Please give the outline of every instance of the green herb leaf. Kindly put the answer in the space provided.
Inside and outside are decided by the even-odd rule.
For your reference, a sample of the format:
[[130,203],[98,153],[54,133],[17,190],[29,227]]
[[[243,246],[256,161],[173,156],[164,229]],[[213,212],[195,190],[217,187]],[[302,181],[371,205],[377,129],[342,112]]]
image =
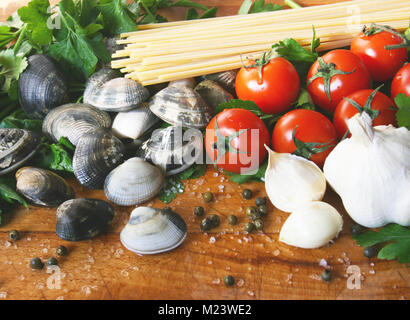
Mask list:
[[34,119],[30,119],[25,113],[22,109],[19,109],[14,112],[8,116],[3,119],[0,123],[0,128],[17,128],[24,129],[41,133],[42,131],[42,120]]
[[241,184],[249,182],[264,182],[265,173],[268,165],[268,161],[266,161],[253,173],[252,173],[245,175],[238,174],[227,171],[224,171],[231,181],[236,183]]
[[53,36],[53,30],[49,28],[48,23],[51,16],[50,5],[49,0],[31,0],[27,7],[23,7],[18,10],[18,13],[22,21],[26,23],[27,27],[31,34],[31,38],[34,43],[39,46],[43,46],[47,45],[52,42]]
[[185,20],[193,20],[198,19],[199,15],[196,9],[192,8],[190,8],[189,10],[188,8],[186,15]]
[[253,5],[251,11],[250,9],[250,13],[268,12],[273,11],[282,10],[283,8],[283,6],[281,5],[270,3],[265,4],[265,0],[256,0]]
[[3,25],[5,26],[0,26],[0,49],[2,49],[6,47],[10,42],[16,38],[16,33],[11,31],[11,27],[7,26]]
[[186,0],[178,0],[170,5],[170,7],[182,7],[195,8],[200,9],[205,11],[208,10],[208,6],[207,8],[206,6],[192,1]]
[[11,204],[17,203],[22,204],[26,207],[28,207],[27,203],[16,191],[16,182],[14,178],[10,177],[11,178],[5,177],[0,177],[0,198],[5,201]]
[[372,246],[378,244],[383,244],[387,242],[393,242],[386,245],[380,250],[378,254],[378,258],[381,259],[392,260],[397,259],[399,263],[410,263],[410,230],[408,227],[404,227],[397,224],[391,224],[381,228],[378,232],[372,231],[368,231],[361,234],[353,237],[356,241],[358,245],[365,247]]
[[209,9],[204,12],[199,18],[202,19],[211,18],[216,17],[216,16],[218,9],[217,7],[213,7]]
[[238,12],[238,15],[241,15],[248,14],[253,4],[253,1],[251,0],[244,0]]
[[259,108],[255,102],[248,100],[234,99],[227,102],[219,104],[215,109],[215,113],[219,113],[226,109],[231,109],[236,108],[245,109],[250,111],[254,113],[255,115],[260,116],[264,115],[264,114],[260,108]]
[[104,25],[106,32],[111,36],[120,34],[120,33],[136,31],[137,29],[137,22],[133,19],[133,15],[124,2],[120,0],[101,0],[97,7],[101,12],[103,17]]
[[58,143],[53,143],[51,144],[44,140],[34,158],[33,163],[38,167],[51,170],[63,172],[73,173],[72,160],[72,156],[74,151],[74,147],[67,139],[63,137]]
[[13,80],[18,80],[20,75],[28,66],[28,62],[26,58],[20,55],[15,55],[13,49],[8,49],[0,51],[0,67],[1,65],[0,78],[4,79],[2,90],[5,92],[9,91]]
[[395,99],[395,103],[398,108],[396,115],[397,122],[400,127],[405,127],[410,130],[410,97],[406,97],[406,95],[402,93],[403,94],[398,94]]
[[299,109],[316,110],[314,103],[310,95],[306,89],[302,88],[297,101],[294,106],[295,108]]
[[312,63],[317,60],[318,56],[316,52],[312,52],[306,49],[299,44],[294,38],[288,38],[272,46],[280,56],[292,62],[307,62]]

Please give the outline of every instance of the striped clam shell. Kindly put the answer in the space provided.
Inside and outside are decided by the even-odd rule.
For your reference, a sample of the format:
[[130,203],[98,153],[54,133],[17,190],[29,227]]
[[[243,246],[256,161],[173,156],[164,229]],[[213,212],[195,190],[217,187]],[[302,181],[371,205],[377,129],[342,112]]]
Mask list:
[[87,104],[76,103],[72,104],[67,104],[54,109],[45,117],[43,124],[43,133],[57,143],[61,137],[66,137],[73,145],[77,145],[78,141],[83,134],[100,127],[103,128],[110,128],[111,124],[111,118],[107,113]]
[[132,211],[129,221],[120,234],[120,239],[125,248],[137,254],[156,254],[169,251],[181,245],[187,236],[187,227],[185,221],[176,213],[169,209],[165,209],[161,210],[148,207],[138,207]]
[[195,87],[195,91],[199,93],[206,103],[214,109],[220,104],[227,102],[233,99],[232,95],[220,85],[216,82],[211,80],[204,80]]
[[148,104],[144,103],[138,108],[130,111],[122,112],[118,113],[115,118],[112,125],[112,130],[115,136],[122,138],[137,139],[141,137],[144,133],[161,120],[153,114],[148,107]]
[[137,205],[149,200],[157,195],[163,187],[165,181],[165,177],[163,171],[157,167],[152,165],[140,158],[131,158],[113,170],[105,179],[104,190],[107,199],[116,204],[123,206]]
[[123,162],[125,149],[124,144],[109,131],[105,129],[99,128],[93,131],[85,133],[79,140],[74,153],[73,160],[73,167],[75,176],[81,185],[90,189],[102,189],[103,187],[106,176],[116,167]]
[[116,112],[129,111],[139,106],[143,102],[149,98],[149,91],[137,82],[130,79],[123,78],[118,71],[107,68],[103,68],[91,76],[87,82],[85,91],[84,92],[84,102],[92,105],[103,111]]
[[237,68],[236,70],[232,70],[220,72],[212,74],[205,75],[200,78],[203,80],[210,80],[215,81],[219,84],[226,90],[232,94],[234,95],[235,93],[235,83],[238,70]]
[[150,108],[153,113],[164,121],[172,125],[201,129],[206,127],[212,117],[213,111],[205,102],[199,94],[189,87],[177,86],[171,86],[165,88],[153,96],[149,103]]

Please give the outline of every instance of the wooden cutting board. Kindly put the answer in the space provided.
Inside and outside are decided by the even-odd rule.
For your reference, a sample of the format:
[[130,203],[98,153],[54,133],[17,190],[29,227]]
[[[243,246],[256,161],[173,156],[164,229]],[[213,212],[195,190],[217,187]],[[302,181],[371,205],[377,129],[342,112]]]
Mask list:
[[[116,215],[108,233],[89,241],[72,243],[61,240],[55,234],[55,209],[32,208],[21,208],[3,216],[3,222],[0,228],[0,299],[408,299],[410,279],[409,266],[364,257],[362,248],[357,246],[351,237],[349,230],[352,223],[347,215],[339,197],[329,189],[324,200],[336,207],[343,216],[345,225],[341,235],[333,244],[321,249],[307,250],[290,247],[278,241],[278,233],[288,214],[279,211],[271,205],[264,233],[243,234],[243,224],[247,222],[245,211],[246,207],[254,204],[254,200],[243,200],[240,192],[245,188],[250,188],[256,196],[266,196],[263,183],[252,183],[240,186],[229,181],[210,166],[205,177],[185,183],[185,192],[169,205],[187,221],[189,234],[183,245],[174,251],[154,256],[138,256],[128,251],[120,244],[119,233],[127,221],[132,208],[116,207]],[[39,271],[32,271],[29,266],[30,258],[39,257],[45,260],[55,255],[57,245],[65,245],[69,250],[68,257],[58,258],[60,265],[59,273],[47,273],[46,269]],[[205,206],[207,214],[217,213],[222,218],[220,227],[207,234],[200,232],[199,225],[200,219],[193,217],[193,207],[198,205]],[[235,14],[241,1],[204,1],[198,1],[210,6],[218,6],[220,15]],[[77,197],[104,198],[104,192],[85,190],[72,179]],[[324,260],[331,267],[333,278],[329,284],[320,280]],[[22,239],[14,243],[8,242],[8,231],[16,228],[22,235]],[[201,194],[207,191],[213,192],[216,199],[210,204],[203,204]],[[8,16],[11,10],[26,3],[25,1],[12,1],[7,11],[0,11],[3,18]],[[222,282],[223,277],[229,274],[235,276],[236,284],[228,289]],[[239,218],[239,224],[233,228],[227,224],[226,217],[235,213]],[[298,2],[304,5],[314,5],[335,2],[322,0],[304,0]],[[174,19],[184,17],[184,12],[173,10],[167,14]],[[146,205],[161,208],[166,206],[157,199]],[[355,289],[348,286],[350,281],[361,287]],[[352,277],[358,271],[361,275],[352,281]]]

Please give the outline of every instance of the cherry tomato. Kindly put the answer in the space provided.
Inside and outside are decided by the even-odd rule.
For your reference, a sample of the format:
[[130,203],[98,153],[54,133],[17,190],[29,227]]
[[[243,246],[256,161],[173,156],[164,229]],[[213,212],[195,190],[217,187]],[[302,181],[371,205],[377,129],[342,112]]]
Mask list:
[[[397,126],[396,116],[395,118],[396,111],[393,107],[394,105],[390,98],[381,92],[377,92],[370,105],[372,110],[378,110],[379,114],[373,121],[373,126],[384,125],[392,125]],[[359,112],[350,102],[345,99],[340,102],[335,111],[333,121],[335,127],[339,138],[342,138],[346,133],[348,129],[347,122],[349,119]],[[366,103],[373,91],[374,90],[368,89],[358,91],[346,97],[356,102],[362,107],[364,107]]]
[[283,112],[289,110],[298,97],[300,88],[300,80],[297,71],[290,62],[283,58],[279,57],[270,60],[262,69],[262,81],[257,67],[249,68],[242,67],[237,74],[235,86],[238,99],[254,101],[264,113],[273,114]]
[[[300,155],[293,140],[293,134],[295,131],[295,138],[304,143],[317,143],[315,149],[326,148],[325,150],[309,156],[309,159],[316,163],[319,167],[323,167],[325,159],[337,143],[337,134],[332,122],[320,113],[312,110],[296,109],[285,114],[277,123],[273,131],[272,140],[272,144],[274,151],[282,153],[293,153]],[[325,147],[330,146],[329,149]]]
[[[370,75],[360,58],[349,50],[339,49],[328,52],[316,61],[312,66],[307,76],[308,85],[307,89],[315,104],[321,108],[330,112],[334,111],[340,101],[346,96],[358,90],[370,88],[371,82]],[[324,78],[330,77],[329,85],[325,86]],[[320,77],[321,73],[325,77]],[[322,66],[320,65],[322,60]],[[330,95],[330,100],[328,95]]]
[[351,51],[353,52],[361,58],[370,73],[374,81],[387,81],[392,79],[396,73],[407,60],[407,49],[405,48],[386,50],[385,46],[403,44],[403,39],[396,35],[387,31],[382,31],[368,36],[362,32],[353,39],[351,46]]
[[269,133],[263,121],[250,111],[243,109],[234,108],[236,109],[227,109],[215,116],[207,126],[205,137],[205,145],[206,151],[211,160],[219,167],[230,172],[239,173],[243,173],[257,169],[267,155],[267,151],[264,146],[270,144]]
[[410,63],[408,63],[400,69],[393,79],[392,85],[391,88],[391,98],[394,102],[395,97],[399,94],[401,93],[405,94],[408,97],[410,97]]

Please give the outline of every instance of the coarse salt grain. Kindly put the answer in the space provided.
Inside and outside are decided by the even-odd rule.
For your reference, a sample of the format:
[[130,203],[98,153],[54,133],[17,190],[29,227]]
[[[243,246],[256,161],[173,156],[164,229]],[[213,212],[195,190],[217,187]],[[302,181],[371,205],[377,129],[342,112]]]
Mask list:
[[369,270],[369,274],[375,274],[375,270]]
[[211,244],[215,243],[216,241],[215,237],[210,237],[209,242]]
[[5,241],[5,246],[4,244],[5,248],[9,248],[11,246],[11,242],[7,241]]
[[254,292],[249,290],[248,292],[247,292],[249,296],[254,296]]
[[328,267],[328,265],[327,261],[323,258],[319,261],[319,266],[326,268]]
[[128,277],[129,275],[128,270],[127,272],[124,268],[121,272],[121,275],[125,277]]
[[7,296],[7,292],[0,292],[0,299],[5,299]]
[[280,254],[280,250],[276,249],[278,250],[274,250],[273,253],[274,256],[278,256]]
[[64,296],[60,296],[55,299],[57,300],[64,300]]
[[220,283],[220,279],[214,279],[212,282],[212,284],[219,284]]
[[213,262],[210,260],[207,262],[209,265],[212,265]]
[[245,282],[244,279],[238,279],[237,284],[238,287],[242,287],[243,286]]

